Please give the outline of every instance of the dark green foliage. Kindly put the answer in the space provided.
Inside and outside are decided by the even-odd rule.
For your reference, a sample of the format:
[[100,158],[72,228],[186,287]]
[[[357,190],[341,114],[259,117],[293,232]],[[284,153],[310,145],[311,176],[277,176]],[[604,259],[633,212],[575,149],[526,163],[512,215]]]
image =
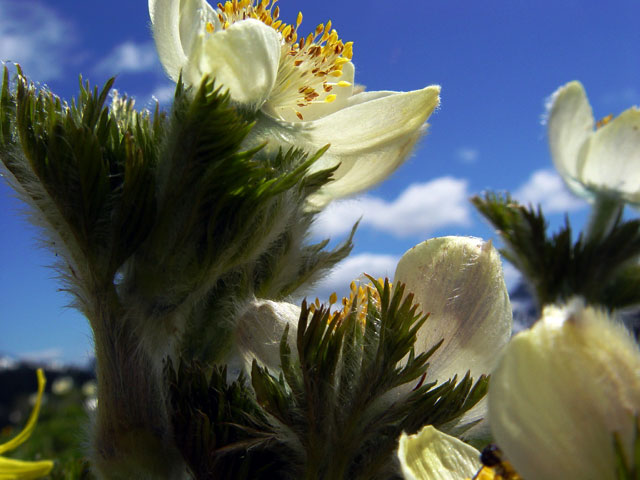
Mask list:
[[582,233],[574,243],[568,219],[560,231],[549,237],[547,233],[547,223],[540,208],[526,207],[518,204],[507,195],[502,196],[487,192],[484,198],[474,197],[472,201],[476,207],[495,227],[505,244],[501,252],[525,277],[533,290],[539,307],[546,304],[564,301],[576,295],[583,296],[589,304],[601,305],[611,309],[640,304],[640,268],[636,265],[640,255],[640,219],[624,222],[618,215],[608,233],[588,238]]
[[198,480],[219,479],[239,480],[246,479],[278,479],[284,466],[276,453],[275,433],[270,429],[260,408],[256,403],[252,391],[248,388],[242,375],[232,383],[228,383],[226,367],[206,368],[196,362],[186,364],[182,362],[176,371],[170,361],[165,369],[169,390],[170,412],[175,441],[187,463],[194,478]]
[[312,313],[304,302],[300,317],[296,342],[298,357],[292,354],[285,334],[281,343],[282,374],[277,378],[254,362],[252,382],[259,403],[285,432],[285,445],[291,449],[290,461],[295,468],[294,477],[308,479],[361,479],[394,478],[394,454],[401,431],[413,433],[426,424],[444,428],[478,402],[486,393],[488,382],[484,376],[474,385],[468,375],[457,385],[455,378],[436,386],[436,382],[427,377],[428,359],[442,343],[435,344],[428,352],[413,353],[417,332],[427,320],[427,316],[418,315],[412,294],[404,296],[404,286],[398,285],[392,290],[388,282],[382,284],[372,280],[380,298],[379,306],[373,295],[369,295],[365,325],[357,318],[359,305],[355,304],[343,318],[323,307]]
[[[10,94],[8,71],[5,66],[0,109],[3,154],[1,159],[48,224],[65,240],[75,244],[71,249],[74,262],[87,265],[97,282],[108,283],[122,264],[143,241],[153,224],[155,208],[153,168],[157,162],[151,146],[162,132],[160,114],[152,122],[148,115],[133,112],[129,127],[124,130],[113,117],[105,104],[114,79],[108,80],[101,92],[81,83],[79,98],[69,107],[48,91],[39,91],[23,77],[19,67],[15,97]],[[26,161],[20,155],[10,154],[10,148],[19,147],[25,153]]]
[[639,417],[635,416],[634,425],[635,429],[633,443],[631,446],[632,450],[628,456],[623,447],[618,433],[614,434],[613,439],[613,443],[616,459],[616,478],[619,480],[640,480],[640,424]]

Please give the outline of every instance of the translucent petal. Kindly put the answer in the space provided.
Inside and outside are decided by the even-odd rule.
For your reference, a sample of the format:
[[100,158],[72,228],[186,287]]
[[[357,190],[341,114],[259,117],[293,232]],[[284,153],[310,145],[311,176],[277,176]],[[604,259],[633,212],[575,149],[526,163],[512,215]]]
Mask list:
[[583,156],[584,160],[578,173],[579,179],[588,187],[594,187],[599,190],[615,191],[628,201],[640,205],[640,108],[631,108],[614,119],[594,133]]
[[439,104],[439,87],[431,86],[421,90],[390,94],[352,105],[311,123],[306,129],[300,131],[300,139],[317,149],[327,144],[332,144],[330,148],[314,167],[314,171],[339,165],[334,175],[334,181],[327,185],[308,202],[319,209],[333,199],[357,193],[374,185],[386,178],[401,164],[405,161],[413,147],[422,134],[424,125],[427,119]]
[[499,254],[490,243],[477,238],[465,237],[444,237],[428,240],[407,251],[398,263],[394,281],[405,283],[407,290],[414,293],[416,302],[420,304],[422,311],[430,313],[430,317],[419,332],[416,347],[416,353],[428,350],[443,338],[444,342],[430,359],[429,378],[445,381],[457,374],[459,381],[469,369],[473,378],[490,373],[495,365],[497,354],[510,339],[512,324],[512,312],[503,276]]
[[[148,4],[154,38],[161,63],[171,79],[177,81],[182,68],[186,63],[187,57],[180,32],[190,30],[197,32],[201,27],[195,23],[200,18],[195,13],[202,0],[149,0]],[[187,23],[191,23],[190,27]]]
[[256,19],[248,19],[233,24],[225,30],[211,34],[202,33],[196,41],[183,72],[186,84],[199,85],[205,74],[215,79],[217,84],[229,89],[232,99],[237,102],[258,109],[266,101],[275,83],[281,52],[280,33]]
[[594,124],[593,114],[582,85],[575,80],[558,89],[551,97],[548,115],[548,133],[550,148],[554,165],[565,181],[572,190],[581,196],[585,195],[584,189],[580,184],[578,178],[578,166],[580,159],[580,152],[588,138],[593,134]]
[[541,320],[530,329],[515,336],[507,347],[492,377],[489,395],[489,416],[492,432],[497,443],[522,477],[528,480],[584,479],[607,480],[616,478],[613,433],[619,433],[628,458],[631,452],[634,418],[640,411],[640,353],[637,345],[625,328],[603,313],[574,304],[564,308],[546,307]]
[[415,435],[402,434],[399,441],[398,456],[405,480],[463,480],[473,477],[481,466],[479,459],[480,453],[474,448],[455,438],[438,431],[432,426],[427,426]]

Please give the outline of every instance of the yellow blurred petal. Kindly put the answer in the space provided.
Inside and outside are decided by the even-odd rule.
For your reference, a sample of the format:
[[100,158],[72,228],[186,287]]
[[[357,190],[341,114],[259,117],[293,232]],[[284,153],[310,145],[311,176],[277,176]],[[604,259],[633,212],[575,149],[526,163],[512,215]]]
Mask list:
[[11,459],[0,457],[0,480],[28,480],[40,478],[48,474],[53,467],[53,462],[48,460],[42,461],[26,461]]
[[14,449],[27,440],[35,427],[39,413],[44,389],[46,382],[42,368],[37,370],[38,388],[38,394],[36,404],[33,409],[25,427],[17,436],[5,443],[0,445],[0,454]]

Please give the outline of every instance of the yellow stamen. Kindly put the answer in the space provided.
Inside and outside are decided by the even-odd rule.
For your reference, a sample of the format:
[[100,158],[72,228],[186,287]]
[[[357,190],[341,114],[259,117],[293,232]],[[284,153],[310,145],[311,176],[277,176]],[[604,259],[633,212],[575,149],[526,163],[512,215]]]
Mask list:
[[609,114],[609,115],[596,122],[596,129],[598,129],[606,125],[613,119],[613,115],[611,114]]
[[213,23],[209,22],[207,22],[206,25],[206,31],[211,34],[214,33],[215,28],[214,27]]
[[351,82],[343,81],[339,81],[337,84],[337,86],[342,87],[348,87],[352,85],[352,83]]
[[[337,97],[338,96],[334,94],[330,94],[323,100],[327,103],[331,103],[335,101]],[[334,303],[336,302],[331,302]]]

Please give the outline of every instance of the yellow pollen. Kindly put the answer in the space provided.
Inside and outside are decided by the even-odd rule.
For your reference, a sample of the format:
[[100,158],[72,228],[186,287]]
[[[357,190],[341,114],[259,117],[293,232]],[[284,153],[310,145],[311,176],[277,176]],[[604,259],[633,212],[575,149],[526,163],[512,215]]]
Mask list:
[[[219,18],[215,21],[204,21],[203,29],[210,35],[221,29],[227,29],[236,22],[248,19],[255,19],[279,32],[281,36],[281,59],[275,84],[268,101],[270,107],[275,108],[285,118],[295,115],[299,120],[303,120],[303,109],[313,104],[334,102],[338,97],[334,94],[328,95],[335,86],[342,87],[351,86],[350,77],[334,83],[328,82],[327,76],[343,77],[342,67],[351,60],[353,42],[343,42],[333,28],[331,20],[318,24],[312,32],[305,36],[297,32],[303,21],[303,12],[298,12],[294,23],[288,24],[278,19],[280,14],[278,0],[228,0],[219,2],[215,13]],[[322,99],[318,92],[326,94]]]
[[613,115],[611,114],[607,116],[596,122],[596,129],[598,129],[606,125],[613,119]]
[[336,294],[335,292],[330,295],[329,301],[331,305],[335,304],[337,301],[337,292]]

